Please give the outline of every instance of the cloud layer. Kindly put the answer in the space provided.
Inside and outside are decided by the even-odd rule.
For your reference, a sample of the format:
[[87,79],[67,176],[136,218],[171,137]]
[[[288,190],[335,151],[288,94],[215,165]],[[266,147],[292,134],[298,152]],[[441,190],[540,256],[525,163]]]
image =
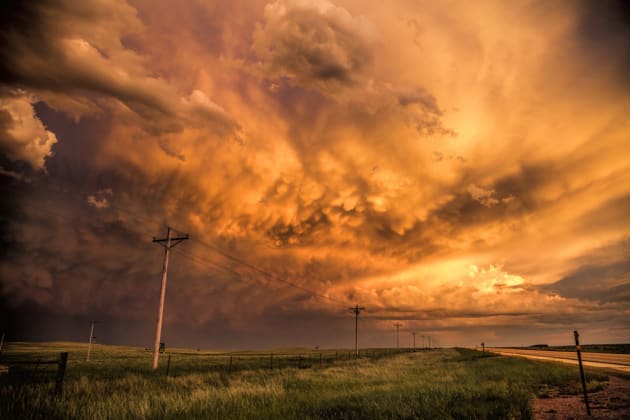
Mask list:
[[[134,321],[150,330],[156,303],[161,253],[149,243],[168,223],[194,238],[178,247],[171,266],[166,328],[185,345],[313,345],[345,345],[347,307],[358,303],[366,307],[367,344],[387,345],[392,320],[405,320],[406,327],[432,335],[444,345],[475,343],[524,344],[516,341],[566,342],[574,328],[586,329],[594,340],[622,341],[630,338],[627,321],[629,178],[628,84],[624,72],[630,57],[622,11],[614,1],[597,8],[577,2],[550,5],[538,2],[455,4],[399,1],[377,6],[354,1],[290,0],[175,5],[165,2],[10,2],[0,32],[5,48],[0,54],[0,137],[2,192],[13,199],[2,211],[2,241],[9,250],[2,256],[0,294],[13,310],[84,319],[106,317],[113,326]],[[309,324],[318,337],[300,334],[295,319]],[[324,328],[333,320],[341,327],[333,333]]]

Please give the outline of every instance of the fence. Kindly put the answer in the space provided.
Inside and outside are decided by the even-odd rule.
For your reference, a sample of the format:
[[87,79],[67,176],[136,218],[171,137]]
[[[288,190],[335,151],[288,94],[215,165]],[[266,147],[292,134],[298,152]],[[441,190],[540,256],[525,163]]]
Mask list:
[[[36,360],[12,360],[14,359],[4,360],[2,363],[8,367],[7,372],[8,375],[12,375],[17,374],[25,378],[31,377],[29,378],[31,383],[33,377],[42,373],[39,369],[42,365],[57,365],[55,377],[55,382],[54,393],[57,395],[61,395],[63,390],[63,383],[65,375],[68,358],[68,352],[61,352],[58,359],[52,360],[42,360],[39,358]],[[24,367],[34,365],[34,369],[25,369]]]
[[[239,352],[211,353],[175,350],[160,355],[160,363],[157,376],[179,376],[207,372],[215,372],[223,375],[249,370],[266,371],[282,369],[316,369],[337,365],[341,366],[353,363],[358,359],[352,350],[310,350],[286,352]],[[69,376],[76,377],[86,374],[98,376],[102,374],[110,378],[127,376],[132,373],[143,375],[150,373],[150,361],[146,351],[132,351],[126,352],[116,352],[98,351],[94,352],[90,362],[82,361],[83,353],[73,353],[72,359],[79,358],[74,364]],[[42,369],[42,366],[56,366],[54,393],[58,395],[62,393],[64,377],[68,376],[66,369],[69,353],[60,353],[57,360],[44,360],[47,356],[31,356],[30,360],[21,360],[26,354],[3,355],[2,364],[10,367],[9,374],[6,380],[11,383],[21,383],[48,382],[53,374],[52,369]],[[382,349],[360,349],[359,359],[374,361],[382,358],[413,351],[412,349]],[[416,349],[422,351],[427,349]]]
[[[174,352],[164,356],[168,358],[161,363],[163,373],[175,375],[203,371],[211,371],[227,373],[246,370],[271,370],[291,368],[306,369],[331,366],[337,363],[345,363],[357,360],[354,351],[321,351],[319,352],[287,353],[270,352],[246,353],[235,352],[231,353],[214,353],[210,354],[190,352]],[[368,349],[359,351],[359,358],[375,360],[398,354],[412,352],[412,349]]]

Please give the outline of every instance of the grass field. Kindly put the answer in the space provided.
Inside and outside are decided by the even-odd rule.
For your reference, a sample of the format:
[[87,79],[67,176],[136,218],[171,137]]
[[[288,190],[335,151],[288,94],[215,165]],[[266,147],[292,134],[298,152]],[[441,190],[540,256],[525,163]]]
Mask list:
[[[442,349],[399,354],[374,349],[358,360],[343,358],[349,351],[329,350],[316,353],[302,349],[276,351],[274,370],[270,370],[269,353],[244,352],[233,355],[232,370],[229,370],[229,355],[187,350],[171,351],[171,364],[168,378],[166,374],[166,357],[162,356],[159,372],[150,371],[150,352],[130,347],[97,346],[92,353],[92,362],[85,362],[85,345],[69,343],[12,343],[2,355],[2,363],[11,365],[11,361],[54,359],[61,350],[70,352],[62,396],[57,397],[53,394],[55,365],[41,365],[33,375],[34,366],[21,365],[0,376],[0,419],[55,418],[99,419],[210,418],[222,419],[281,418],[303,419],[316,418],[356,419],[418,418],[435,419],[492,419],[531,418],[531,401],[535,395],[561,389],[565,392],[579,393],[579,374],[574,367],[559,364],[535,362],[523,359],[498,357],[466,349]],[[605,386],[606,376],[588,370],[588,383],[591,391]]]

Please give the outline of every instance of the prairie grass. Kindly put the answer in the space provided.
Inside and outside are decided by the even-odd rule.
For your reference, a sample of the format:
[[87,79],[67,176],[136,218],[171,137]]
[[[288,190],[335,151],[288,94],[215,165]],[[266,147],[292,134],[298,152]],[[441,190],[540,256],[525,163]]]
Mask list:
[[[160,419],[164,418],[235,419],[305,419],[324,418],[347,419],[526,419],[532,416],[531,401],[536,394],[546,395],[553,391],[579,393],[579,374],[573,366],[494,356],[464,349],[446,349],[397,354],[390,351],[376,352],[358,360],[339,358],[339,350],[322,351],[322,365],[316,353],[297,367],[297,360],[308,355],[305,349],[285,350],[278,357],[280,368],[269,369],[268,353],[241,353],[242,361],[233,364],[233,371],[228,371],[226,356],[213,353],[178,351],[172,353],[169,377],[165,375],[165,356],[157,373],[150,370],[151,354],[140,349],[97,345],[90,363],[85,362],[85,346],[68,343],[51,343],[38,345],[12,344],[2,361],[44,358],[54,358],[59,351],[69,351],[70,355],[62,397],[53,396],[54,365],[46,365],[48,380],[31,380],[28,371],[16,371],[0,377],[0,419]],[[593,390],[605,385],[607,377],[588,371],[589,385]]]

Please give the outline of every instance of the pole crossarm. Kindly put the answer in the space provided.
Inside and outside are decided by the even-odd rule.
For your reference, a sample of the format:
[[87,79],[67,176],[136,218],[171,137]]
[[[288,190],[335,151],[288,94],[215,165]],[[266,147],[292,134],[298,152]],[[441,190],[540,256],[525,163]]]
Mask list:
[[[183,236],[170,238],[171,244],[170,242],[170,247],[171,249],[175,247],[178,244],[189,238],[188,234],[187,234]],[[158,239],[154,237],[152,241],[153,243],[157,243],[165,247],[169,245],[168,244],[169,239],[167,238]]]

